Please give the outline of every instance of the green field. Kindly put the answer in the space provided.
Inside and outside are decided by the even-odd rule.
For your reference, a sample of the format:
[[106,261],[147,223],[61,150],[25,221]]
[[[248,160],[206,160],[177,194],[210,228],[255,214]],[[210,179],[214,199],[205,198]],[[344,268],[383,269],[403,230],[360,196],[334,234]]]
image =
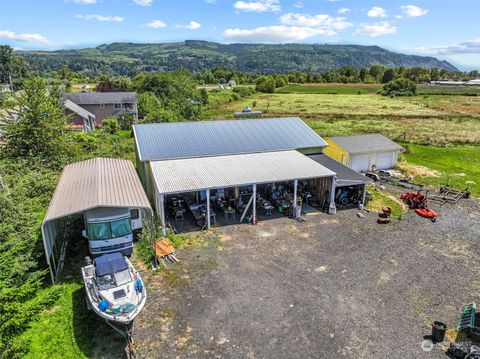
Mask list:
[[380,90],[382,86],[378,84],[333,84],[328,83],[324,84],[290,84],[284,87],[277,89],[277,93],[285,93],[308,94],[366,94],[371,93],[376,94]]
[[426,176],[417,178],[419,182],[438,187],[447,184],[458,189],[465,189],[468,181],[476,182],[471,187],[472,194],[476,197],[480,197],[480,146],[471,146],[465,145],[441,147],[429,146],[425,146],[414,144],[406,144],[407,151],[403,156],[408,163],[415,165],[423,166],[438,172],[436,176]]
[[[447,94],[423,95],[408,97],[385,97],[375,94],[381,85],[349,84],[292,84],[278,90],[276,94],[266,94],[258,93],[246,99],[235,101],[229,99],[224,102],[216,101],[214,106],[208,105],[205,112],[205,119],[233,118],[233,112],[241,110],[246,105],[263,112],[263,117],[297,116],[301,118],[321,136],[348,135],[364,133],[381,133],[392,139],[399,138],[405,140],[410,150],[404,157],[410,165],[423,166],[439,172],[436,176],[421,176],[418,181],[436,186],[444,184],[448,181],[453,186],[463,189],[467,180],[475,181],[472,191],[476,197],[480,195],[480,98],[476,96],[468,96],[462,95],[465,89],[461,87],[441,87]],[[435,90],[440,88],[432,86],[419,86],[419,92]],[[469,91],[480,91],[476,88],[470,88]],[[359,96],[358,91],[363,91]]]

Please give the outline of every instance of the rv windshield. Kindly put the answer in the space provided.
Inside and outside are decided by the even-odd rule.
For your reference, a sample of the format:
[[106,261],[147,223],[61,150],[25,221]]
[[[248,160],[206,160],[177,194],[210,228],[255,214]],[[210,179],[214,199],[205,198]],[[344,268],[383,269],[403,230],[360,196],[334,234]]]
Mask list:
[[110,239],[111,237],[110,223],[106,222],[102,223],[88,223],[88,238],[92,240],[103,240]]
[[87,223],[88,231],[88,240],[106,240],[126,236],[132,233],[131,222],[129,218],[126,218],[111,222],[91,223]]
[[124,236],[128,235],[132,233],[130,217],[125,219],[122,219],[111,223],[111,230],[112,238],[115,238]]

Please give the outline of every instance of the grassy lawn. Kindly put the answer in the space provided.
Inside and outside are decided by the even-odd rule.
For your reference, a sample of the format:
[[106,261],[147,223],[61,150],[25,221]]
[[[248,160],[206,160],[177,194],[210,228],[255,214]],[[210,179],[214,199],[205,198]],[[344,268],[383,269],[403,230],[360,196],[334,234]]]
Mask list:
[[371,211],[381,213],[382,211],[382,206],[389,206],[392,210],[391,217],[395,219],[402,219],[404,214],[408,210],[397,197],[396,199],[393,195],[385,193],[373,186],[368,186],[368,190],[371,194],[371,199],[368,203],[366,208]]
[[424,176],[417,179],[419,181],[430,185],[439,186],[447,183],[454,188],[462,189],[466,189],[466,181],[474,181],[475,183],[471,188],[472,194],[477,197],[480,197],[480,146],[472,146],[464,145],[443,147],[425,146],[414,144],[408,144],[408,151],[403,156],[408,163],[423,166],[439,172],[439,176]]

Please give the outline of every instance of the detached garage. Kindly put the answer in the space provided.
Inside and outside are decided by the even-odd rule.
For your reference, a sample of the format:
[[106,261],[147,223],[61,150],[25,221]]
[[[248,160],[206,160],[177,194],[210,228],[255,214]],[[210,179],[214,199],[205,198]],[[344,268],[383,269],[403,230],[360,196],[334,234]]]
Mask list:
[[368,134],[364,135],[330,137],[325,140],[330,145],[324,151],[328,156],[349,167],[358,172],[365,172],[375,170],[380,170],[393,168],[397,162],[399,152],[403,151],[403,148],[395,142],[380,134]]

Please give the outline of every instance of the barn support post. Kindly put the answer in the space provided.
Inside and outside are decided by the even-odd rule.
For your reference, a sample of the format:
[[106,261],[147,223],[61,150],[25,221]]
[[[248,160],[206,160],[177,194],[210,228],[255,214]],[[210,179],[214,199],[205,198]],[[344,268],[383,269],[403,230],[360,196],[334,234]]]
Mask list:
[[367,189],[366,191],[366,184],[363,185],[362,201],[361,202],[363,206],[365,203]]
[[208,189],[207,188],[206,192],[207,210],[207,214],[206,212],[207,218],[207,227],[209,230],[211,225],[210,210],[210,190]]
[[331,182],[330,197],[329,214],[335,214],[336,212],[335,198],[336,182],[336,176],[333,176]]
[[297,217],[297,209],[296,211],[297,205],[297,197],[298,183],[298,179],[295,179],[294,182],[293,205],[293,214],[296,219]]
[[252,213],[253,213],[252,224],[256,224],[256,193],[257,185],[255,184],[253,184],[253,201],[252,206],[253,204]]

